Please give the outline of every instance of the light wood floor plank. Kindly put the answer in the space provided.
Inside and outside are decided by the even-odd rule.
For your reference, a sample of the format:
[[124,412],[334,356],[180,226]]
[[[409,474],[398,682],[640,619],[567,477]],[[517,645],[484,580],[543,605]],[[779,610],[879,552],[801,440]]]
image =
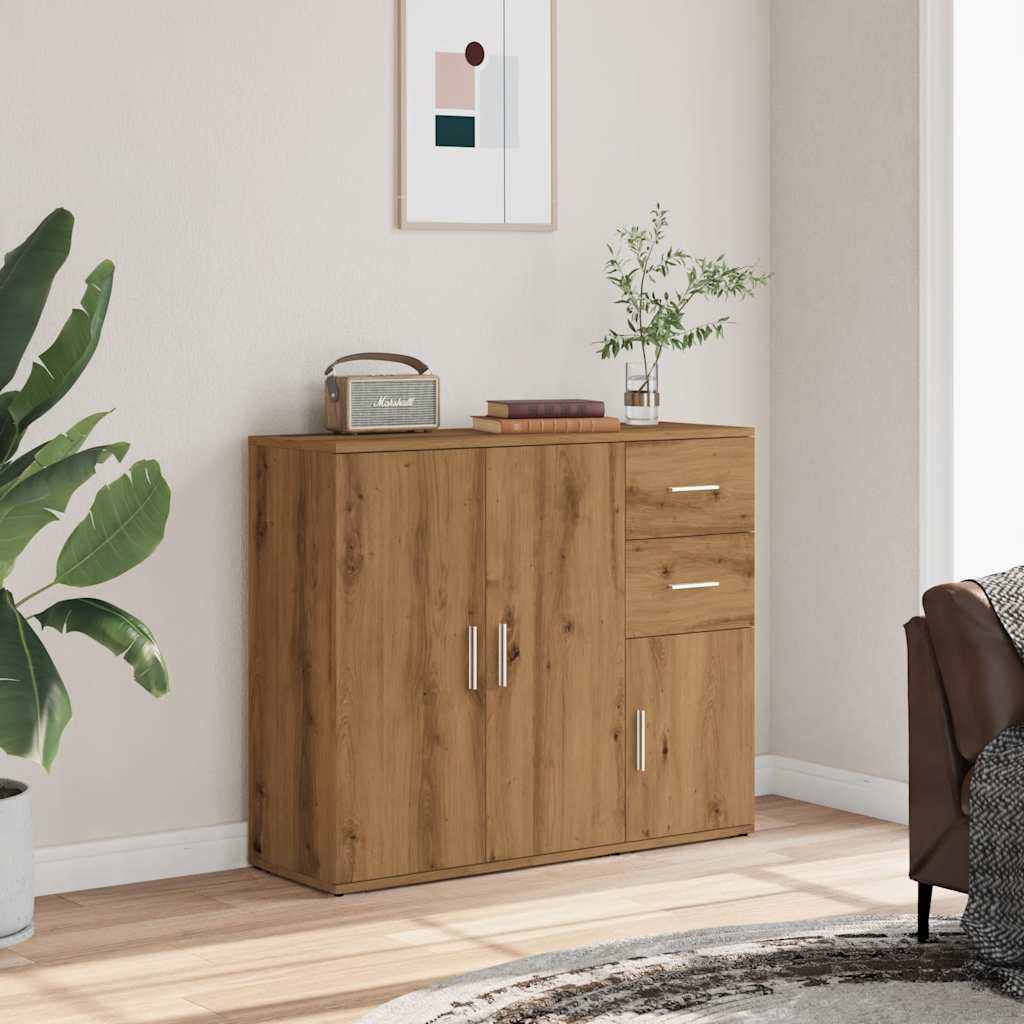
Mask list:
[[[14,950],[0,951],[0,1021],[11,1024],[344,1024],[384,1001],[447,976],[538,953],[626,937],[729,924],[762,923],[832,915],[913,910],[916,887],[907,879],[907,831],[899,826],[770,796],[758,801],[758,831],[754,836],[336,898],[249,869],[47,897],[38,900],[36,937]],[[959,914],[965,900],[957,894],[936,891],[934,912]]]

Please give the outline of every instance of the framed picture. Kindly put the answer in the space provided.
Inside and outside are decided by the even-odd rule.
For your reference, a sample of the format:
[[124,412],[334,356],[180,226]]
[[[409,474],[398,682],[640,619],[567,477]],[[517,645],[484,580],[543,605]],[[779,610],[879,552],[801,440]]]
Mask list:
[[555,0],[399,0],[400,131],[399,222],[402,228],[463,228],[517,230],[552,230],[556,227],[555,164]]

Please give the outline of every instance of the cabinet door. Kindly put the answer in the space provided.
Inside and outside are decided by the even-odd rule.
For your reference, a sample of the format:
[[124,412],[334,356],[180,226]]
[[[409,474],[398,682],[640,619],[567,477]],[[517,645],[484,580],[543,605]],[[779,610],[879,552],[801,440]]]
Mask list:
[[[487,453],[487,757],[488,859],[497,860],[611,844],[624,839],[624,463],[621,443],[490,449]],[[507,629],[506,684],[501,686],[499,630]]]
[[340,823],[339,883],[483,862],[485,849],[484,691],[470,689],[469,627],[476,626],[483,641],[484,581],[484,453],[462,450],[452,451],[342,455],[337,486],[339,529],[337,635]]
[[639,840],[753,823],[753,662],[752,629],[739,629],[675,636],[635,639],[627,642],[627,679],[632,758],[627,768],[627,804],[628,840]]

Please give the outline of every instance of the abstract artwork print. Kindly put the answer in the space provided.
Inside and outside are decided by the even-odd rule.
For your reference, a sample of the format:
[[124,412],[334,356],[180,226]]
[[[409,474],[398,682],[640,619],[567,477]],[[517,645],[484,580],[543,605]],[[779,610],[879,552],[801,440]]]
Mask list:
[[553,133],[553,0],[401,0],[402,40],[402,164],[400,206],[401,226],[527,228],[554,228]]

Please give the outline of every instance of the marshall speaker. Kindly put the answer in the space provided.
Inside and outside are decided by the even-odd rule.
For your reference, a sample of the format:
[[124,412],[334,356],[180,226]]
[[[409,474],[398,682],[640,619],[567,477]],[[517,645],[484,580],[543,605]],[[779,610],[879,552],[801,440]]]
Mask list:
[[[428,431],[438,428],[440,415],[439,379],[429,372],[427,365],[415,357],[389,353],[358,353],[337,359],[325,371],[325,409],[327,430],[338,433]],[[361,360],[377,360],[401,363],[417,371],[412,373],[334,375],[333,370],[338,364]]]

